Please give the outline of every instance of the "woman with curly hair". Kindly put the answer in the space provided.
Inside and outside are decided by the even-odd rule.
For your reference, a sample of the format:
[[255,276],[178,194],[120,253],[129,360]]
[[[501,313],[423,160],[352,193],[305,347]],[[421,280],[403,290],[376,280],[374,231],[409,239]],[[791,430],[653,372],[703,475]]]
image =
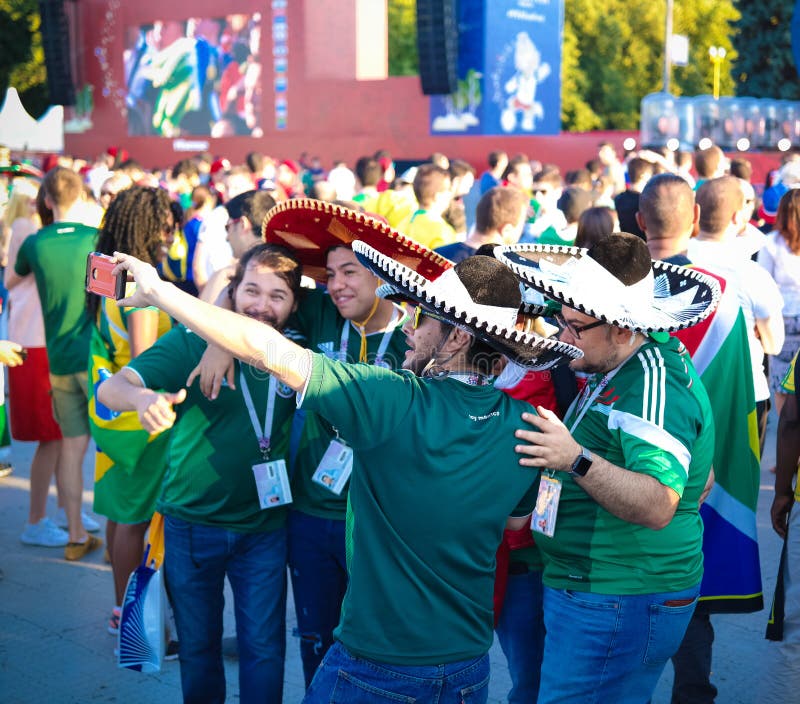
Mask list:
[[[166,435],[153,439],[137,452],[126,440],[131,432],[120,429],[113,442],[107,442],[107,435],[102,441],[105,447],[98,445],[96,454],[94,510],[107,518],[106,536],[115,585],[115,605],[108,623],[109,633],[117,634],[122,602],[129,574],[142,562],[144,539],[161,486],[165,467]],[[133,254],[155,265],[163,259],[174,235],[174,224],[168,192],[159,188],[135,186],[119,192],[109,206],[102,223],[97,245],[98,252],[109,255],[117,251]],[[93,346],[90,355],[90,369],[99,361],[108,360],[109,372],[116,371],[149,347],[172,327],[169,317],[155,309],[120,308],[114,299],[87,294],[87,308],[90,319],[95,322]],[[98,417],[108,419],[103,408],[98,406],[95,411]],[[102,377],[107,370],[97,368]]]
[[769,375],[770,389],[774,393],[776,408],[779,414],[787,395],[781,391],[781,383],[800,344],[800,189],[790,189],[781,198],[776,215],[775,230],[767,236],[765,244],[758,254],[758,262],[766,268],[776,282],[784,300],[783,316],[784,320],[785,339],[782,351],[777,355],[769,357]]

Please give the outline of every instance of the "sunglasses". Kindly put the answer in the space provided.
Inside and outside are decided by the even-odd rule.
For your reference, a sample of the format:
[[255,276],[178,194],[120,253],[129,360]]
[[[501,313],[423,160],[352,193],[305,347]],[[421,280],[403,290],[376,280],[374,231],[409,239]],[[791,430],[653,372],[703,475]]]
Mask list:
[[448,322],[443,318],[424,310],[419,304],[415,309],[412,320],[412,330],[417,330],[425,316],[443,322]]
[[576,325],[566,320],[560,312],[553,313],[553,317],[562,331],[567,330],[576,340],[580,338],[581,333],[606,324],[605,321],[600,320],[583,325]]
[[229,219],[225,225],[226,232],[230,232],[235,225],[243,220],[242,216],[241,218],[237,218]]

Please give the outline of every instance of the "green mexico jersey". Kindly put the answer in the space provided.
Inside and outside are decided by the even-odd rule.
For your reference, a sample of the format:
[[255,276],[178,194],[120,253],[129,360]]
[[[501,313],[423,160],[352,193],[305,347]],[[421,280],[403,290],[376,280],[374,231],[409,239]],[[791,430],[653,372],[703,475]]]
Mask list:
[[64,375],[86,371],[91,333],[91,323],[86,312],[85,276],[87,255],[95,248],[98,232],[95,228],[76,223],[61,222],[44,227],[34,236],[27,238],[21,246],[15,265],[16,274],[23,276],[34,273],[42,309],[50,370],[53,375]]
[[[192,385],[184,402],[175,406],[177,418],[170,437],[164,486],[156,509],[185,521],[243,532],[263,532],[281,527],[285,521],[285,507],[261,510],[252,466],[263,462],[258,441],[241,391],[240,372],[244,372],[259,422],[264,423],[268,402],[269,376],[264,372],[237,362],[235,391],[224,384],[216,400],[210,401],[200,392],[198,382]],[[137,373],[146,387],[176,392],[183,387],[190,372],[200,360],[206,348],[206,342],[180,325],[162,337],[150,348],[131,361],[127,367]],[[288,450],[289,431],[295,405],[294,392],[280,382],[277,386],[270,444],[270,460],[285,458]]]
[[591,377],[583,394],[575,402],[563,420],[578,443],[616,466],[651,476],[681,496],[673,519],[663,530],[654,530],[622,520],[600,506],[567,473],[558,473],[563,482],[553,538],[535,532],[536,542],[545,557],[544,583],[552,588],[625,595],[678,591],[699,584],[703,574],[702,523],[697,506],[712,464],[714,448],[714,425],[707,394],[684,347],[672,336],[664,344],[648,341],[619,370],[596,395],[602,374]]
[[[302,432],[294,461],[292,479],[293,508],[321,518],[343,520],[346,514],[347,486],[337,495],[311,479],[330,442],[336,437],[336,420],[335,415],[327,421],[315,413],[300,409],[297,413],[297,423],[302,424]],[[314,290],[306,293],[288,327],[286,334],[300,344],[331,359],[358,363],[361,337],[357,327],[342,317],[328,294],[320,290]],[[404,360],[407,347],[402,329],[403,313],[398,308],[389,333],[379,332],[367,335],[367,358],[370,363],[393,369],[400,369]],[[341,345],[344,334],[345,346]]]
[[354,448],[356,459],[350,485],[353,555],[349,564],[350,578],[335,636],[354,654],[377,661],[406,665],[442,664],[480,656],[490,648],[493,638],[493,594],[496,554],[508,515],[528,515],[535,501],[539,473],[519,467],[514,432],[525,425],[519,416],[533,408],[489,386],[472,386],[452,378],[433,381],[364,364],[343,364],[316,353],[302,407],[334,420],[343,438]]

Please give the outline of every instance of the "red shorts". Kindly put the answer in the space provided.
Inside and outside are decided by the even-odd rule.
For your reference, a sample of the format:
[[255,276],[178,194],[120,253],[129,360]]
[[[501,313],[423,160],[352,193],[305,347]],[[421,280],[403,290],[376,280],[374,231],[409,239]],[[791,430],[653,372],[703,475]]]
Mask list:
[[60,429],[53,416],[51,389],[49,379],[49,366],[46,348],[27,348],[27,358],[22,365],[8,368],[9,390],[9,412],[12,436],[15,440],[44,442],[58,440],[62,438]]

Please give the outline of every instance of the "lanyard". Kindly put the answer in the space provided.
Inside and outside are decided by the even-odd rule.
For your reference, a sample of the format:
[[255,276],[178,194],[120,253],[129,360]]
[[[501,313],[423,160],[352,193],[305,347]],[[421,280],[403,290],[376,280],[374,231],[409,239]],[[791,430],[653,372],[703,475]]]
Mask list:
[[616,367],[605,374],[600,381],[591,394],[586,398],[589,386],[588,382],[578,397],[572,402],[565,415],[565,419],[570,416],[573,410],[577,410],[577,415],[569,430],[572,435],[588,410],[611,380],[617,373],[634,355],[638,353],[640,348],[637,348],[634,352],[629,355]]
[[[405,315],[396,310],[397,315],[389,322],[380,342],[373,365],[381,366],[387,349],[391,340],[392,334]],[[347,362],[347,353],[349,338],[349,333],[351,326],[351,321],[345,320],[341,336],[338,361],[343,362]]]
[[272,427],[277,386],[277,380],[275,376],[270,376],[266,414],[264,423],[263,434],[260,432],[260,428],[251,393],[248,386],[243,368],[240,367],[240,386],[250,419],[258,441],[259,448],[265,460],[268,458],[270,447],[270,436]]

